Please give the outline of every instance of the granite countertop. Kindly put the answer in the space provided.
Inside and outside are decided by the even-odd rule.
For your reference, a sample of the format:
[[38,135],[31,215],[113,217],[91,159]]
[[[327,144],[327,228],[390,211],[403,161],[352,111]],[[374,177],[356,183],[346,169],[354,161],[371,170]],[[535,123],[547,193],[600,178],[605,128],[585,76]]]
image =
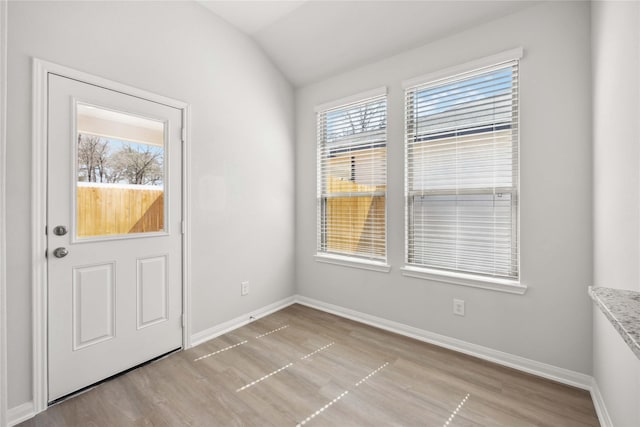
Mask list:
[[637,357],[640,359],[640,292],[602,287],[590,287],[588,291],[590,296],[613,325]]

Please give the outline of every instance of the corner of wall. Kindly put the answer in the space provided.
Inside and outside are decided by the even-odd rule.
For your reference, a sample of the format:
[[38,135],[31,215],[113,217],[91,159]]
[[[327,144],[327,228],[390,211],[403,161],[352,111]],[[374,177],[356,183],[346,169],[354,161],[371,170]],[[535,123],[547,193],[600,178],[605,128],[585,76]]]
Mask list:
[[613,423],[611,419],[607,409],[602,395],[599,387],[595,378],[593,378],[590,392],[592,399],[596,412],[599,421],[602,427],[613,427]]
[[295,303],[295,298],[292,296],[253,311],[242,315],[235,318],[199,332],[192,335],[190,340],[191,342],[191,346],[194,347],[247,324],[251,322],[280,310]]

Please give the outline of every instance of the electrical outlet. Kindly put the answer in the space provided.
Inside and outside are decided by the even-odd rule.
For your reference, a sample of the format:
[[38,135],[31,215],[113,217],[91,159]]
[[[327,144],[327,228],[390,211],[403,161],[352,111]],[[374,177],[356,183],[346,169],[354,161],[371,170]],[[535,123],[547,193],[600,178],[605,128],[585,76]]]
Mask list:
[[465,316],[465,300],[455,299],[453,301],[453,314],[461,316]]
[[245,296],[249,294],[249,281],[245,281],[241,282],[241,296]]

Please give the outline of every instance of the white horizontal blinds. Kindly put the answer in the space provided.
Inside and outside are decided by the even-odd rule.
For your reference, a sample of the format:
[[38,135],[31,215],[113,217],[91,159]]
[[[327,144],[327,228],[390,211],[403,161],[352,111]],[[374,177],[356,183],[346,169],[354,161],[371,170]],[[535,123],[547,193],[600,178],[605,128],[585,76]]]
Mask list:
[[405,107],[406,113],[406,257],[409,264],[423,267],[514,279],[518,278],[518,94],[518,62],[514,60],[406,89]]
[[374,260],[386,260],[386,118],[387,114],[386,95],[379,95],[338,107],[317,111],[318,157],[317,185],[318,233],[318,252],[359,257]]

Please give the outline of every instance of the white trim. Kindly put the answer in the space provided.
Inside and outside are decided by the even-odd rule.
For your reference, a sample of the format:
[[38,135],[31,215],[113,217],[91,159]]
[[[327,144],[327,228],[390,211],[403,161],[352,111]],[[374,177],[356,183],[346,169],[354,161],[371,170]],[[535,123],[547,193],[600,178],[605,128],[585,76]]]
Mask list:
[[296,300],[294,296],[292,296],[245,314],[207,329],[194,334],[191,338],[192,346],[196,346],[224,334],[229,332],[268,315],[294,304]]
[[319,262],[349,267],[382,272],[388,272],[391,270],[391,266],[385,262],[376,261],[344,256],[325,254],[318,253],[313,257]]
[[411,266],[406,266],[401,268],[403,276],[417,278],[444,283],[459,285],[515,294],[522,295],[527,291],[527,286],[516,281],[504,279],[479,276],[461,273],[447,272]]
[[[59,75],[144,99],[182,110],[183,126],[187,127],[185,134],[189,135],[189,105],[186,103],[53,63],[33,58],[32,183],[32,260],[33,384],[33,408],[36,414],[47,408],[47,263],[45,256],[46,242],[44,231],[46,224],[47,154],[47,127],[48,73]],[[190,287],[188,283],[190,263],[188,246],[190,231],[187,225],[183,238],[183,282],[182,286],[183,300],[183,315],[186,320],[183,327],[183,345],[188,349],[190,336]],[[189,205],[190,201],[189,184],[184,178],[189,175],[187,170],[183,170],[183,200],[183,220],[188,223]],[[183,160],[183,165],[189,165],[188,153]]]
[[614,425],[611,419],[605,404],[603,397],[596,381],[593,377],[591,388],[591,395],[592,399],[596,412],[601,427],[613,427]]
[[182,244],[183,258],[183,348],[187,349],[191,347],[191,330],[192,326],[191,309],[191,285],[190,281],[191,265],[191,233],[190,229],[191,221],[191,184],[189,178],[189,173],[191,169],[191,153],[190,149],[191,133],[191,105],[185,105],[182,109],[183,142],[182,145],[183,161],[182,165],[183,201],[183,210],[182,214],[183,226],[183,240]]
[[46,236],[44,232],[46,224],[46,179],[47,173],[46,168],[47,126],[47,65],[40,61],[33,59],[32,143],[32,196],[31,200],[32,246],[32,342],[33,364],[32,386],[33,390],[33,408],[36,414],[46,409],[47,405],[47,268],[45,253],[46,247]]
[[332,101],[318,105],[314,108],[316,113],[325,111],[344,106],[353,103],[366,101],[368,99],[377,97],[382,96],[387,94],[387,86],[381,87],[363,92],[345,97]]
[[6,210],[6,138],[7,132],[6,128],[7,122],[6,118],[7,94],[7,59],[8,15],[7,11],[8,1],[0,0],[0,118],[0,427],[5,426],[8,418],[7,375],[7,334],[6,327],[7,323],[6,304]]
[[402,82],[402,88],[405,89],[436,81],[440,79],[447,78],[463,73],[471,72],[478,69],[491,66],[509,61],[522,59],[524,51],[522,47],[518,47],[510,50],[481,58],[465,63],[443,69],[420,76],[409,79]]
[[538,376],[585,390],[591,390],[592,377],[588,375],[536,361],[515,355],[474,344],[428,331],[342,307],[299,295],[295,297],[297,303],[385,330],[462,353]]
[[36,415],[34,408],[34,404],[31,400],[8,410],[8,415],[7,426],[11,427],[29,419]]

